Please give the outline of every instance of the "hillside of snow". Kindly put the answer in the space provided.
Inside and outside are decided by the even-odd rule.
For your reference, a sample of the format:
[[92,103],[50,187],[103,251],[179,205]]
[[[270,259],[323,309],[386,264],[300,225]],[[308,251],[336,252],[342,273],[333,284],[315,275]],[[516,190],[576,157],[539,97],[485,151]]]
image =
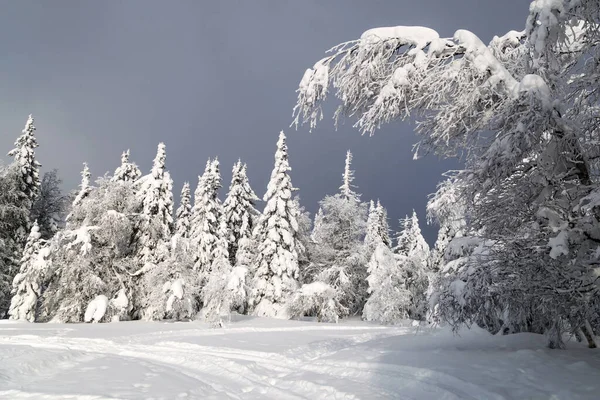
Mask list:
[[107,324],[31,324],[0,321],[0,398],[7,399],[342,399],[597,399],[600,393],[600,351],[590,350],[575,342],[568,342],[568,350],[547,350],[543,336],[529,334],[493,336],[482,330],[465,330],[457,337],[447,330],[418,327],[384,327],[353,320],[335,324],[239,317],[222,329],[211,329],[202,323],[167,323],[126,322]]

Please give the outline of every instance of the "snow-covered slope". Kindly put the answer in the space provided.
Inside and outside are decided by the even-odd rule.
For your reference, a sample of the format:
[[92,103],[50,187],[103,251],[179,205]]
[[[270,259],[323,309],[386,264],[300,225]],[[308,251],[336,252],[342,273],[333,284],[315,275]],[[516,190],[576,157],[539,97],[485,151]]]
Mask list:
[[445,330],[411,327],[384,327],[353,321],[336,324],[324,324],[245,317],[231,323],[225,329],[210,329],[202,323],[165,323],[131,322],[107,324],[26,324],[0,321],[0,398],[5,399],[262,399],[389,399],[597,399],[600,394],[600,352],[587,349],[576,343],[569,343],[569,351],[545,350],[543,337],[529,334],[495,337],[481,330],[463,331],[459,337]]

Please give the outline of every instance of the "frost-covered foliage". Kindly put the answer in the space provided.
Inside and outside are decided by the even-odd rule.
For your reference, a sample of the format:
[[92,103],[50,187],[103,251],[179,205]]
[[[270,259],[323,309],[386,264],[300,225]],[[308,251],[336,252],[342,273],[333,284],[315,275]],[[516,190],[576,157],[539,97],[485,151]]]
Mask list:
[[246,312],[248,307],[248,300],[250,288],[249,275],[248,267],[243,266],[234,266],[229,275],[226,289],[231,293],[231,310],[237,311],[238,313],[242,314]]
[[104,317],[108,308],[109,302],[108,298],[104,295],[98,295],[89,303],[86,309],[84,316],[84,322],[100,322]]
[[68,205],[68,197],[63,194],[60,187],[62,181],[58,176],[57,169],[44,173],[40,186],[38,195],[32,206],[30,220],[37,220],[39,227],[42,239],[50,239],[58,230],[62,225],[66,215],[65,215]]
[[227,226],[225,220],[221,219],[219,226],[218,237],[212,256],[212,263],[206,285],[202,290],[204,319],[214,327],[218,327],[223,326],[222,315],[224,314],[228,315],[232,307],[232,299],[234,292],[229,289],[231,267],[227,250],[228,244],[226,239],[227,235]]
[[417,147],[419,152],[433,152],[446,157],[463,156],[466,169],[455,173],[456,195],[464,206],[465,226],[463,236],[476,237],[490,246],[473,260],[462,279],[469,302],[457,303],[440,315],[452,315],[451,322],[479,323],[502,314],[502,325],[521,326],[524,317],[528,330],[535,325],[557,337],[562,329],[587,330],[589,320],[597,321],[599,285],[597,270],[600,214],[593,199],[598,188],[598,96],[595,89],[600,77],[597,66],[600,16],[598,2],[590,0],[535,0],[531,4],[524,31],[512,31],[486,45],[474,34],[465,30],[457,30],[452,38],[441,38],[433,29],[418,27],[375,28],[366,32],[359,39],[334,47],[331,54],[306,71],[300,85],[295,115],[297,123],[308,122],[312,127],[322,115],[321,106],[331,84],[342,103],[335,115],[357,118],[356,127],[371,134],[381,125],[397,119],[418,119],[417,130],[423,137]]
[[207,279],[209,274],[213,259],[213,255],[219,238],[219,226],[222,213],[222,206],[218,197],[218,190],[222,187],[219,169],[219,163],[217,159],[212,161],[208,159],[204,173],[199,179],[198,186],[195,192],[195,202],[192,211],[192,229],[191,238],[197,249],[195,269],[199,272],[203,280]]
[[[140,275],[135,243],[135,233],[139,218],[140,206],[132,183],[123,181],[113,182],[109,179],[104,178],[97,181],[96,187],[72,209],[67,228],[57,233],[51,240],[51,267],[45,275],[44,290],[42,294],[39,321],[80,322],[84,320],[86,310],[90,302],[99,295],[103,295],[110,299],[117,298],[120,291],[124,292],[127,299],[126,312],[121,315],[122,319],[131,318],[140,307],[139,303],[134,305],[134,301],[140,301],[137,295]],[[109,311],[115,315],[116,310],[112,310],[109,303]]]
[[413,209],[413,215],[400,221],[402,229],[397,236],[397,244],[393,251],[396,257],[397,264],[404,279],[404,285],[411,295],[411,305],[409,311],[409,317],[418,320],[425,318],[427,310],[427,300],[426,295],[428,290],[429,280],[429,272],[428,267],[429,257],[429,247],[421,233],[418,218]]
[[246,170],[247,166],[239,161],[234,166],[232,172],[232,178],[227,197],[223,204],[223,212],[227,228],[228,253],[231,265],[235,265],[236,261],[236,256],[240,241],[246,241],[252,236],[252,232],[254,228],[258,212],[255,208],[255,204],[259,199],[251,188],[248,180]]
[[338,322],[339,316],[348,314],[348,310],[339,303],[340,295],[337,290],[325,283],[317,281],[309,284],[302,285],[302,287],[296,291],[289,302],[288,307],[288,313],[291,318],[299,318],[305,316],[316,316],[319,322]]
[[411,304],[411,294],[406,288],[404,282],[404,278],[401,271],[398,267],[394,255],[387,245],[381,241],[376,247],[374,252],[368,264],[368,289],[369,297],[364,307],[362,315],[365,320],[370,321],[376,321],[381,323],[392,324],[408,317]]
[[35,136],[36,129],[32,115],[29,115],[22,133],[15,142],[15,148],[7,154],[15,159],[13,160],[18,167],[20,175],[19,192],[29,203],[30,208],[38,195],[40,186],[39,171],[41,165],[36,159],[35,154],[35,150],[38,146],[37,140]]
[[43,284],[45,280],[45,275],[50,267],[50,247],[46,241],[41,238],[40,229],[36,220],[33,225],[24,250],[19,272],[15,277],[13,281],[12,297],[9,311],[10,319],[33,322],[35,321],[38,308],[38,300],[41,295]]
[[182,188],[180,199],[180,205],[176,212],[175,220],[176,224],[175,229],[175,234],[182,238],[186,239],[190,237],[191,231],[191,211],[192,211],[190,186],[188,182],[185,182]]
[[250,303],[254,313],[259,316],[285,317],[286,311],[284,305],[288,298],[298,287],[299,270],[298,261],[299,253],[304,251],[298,237],[299,228],[298,221],[299,212],[298,204],[292,197],[293,187],[289,173],[291,169],[289,165],[285,134],[281,131],[279,138],[275,155],[275,163],[264,199],[266,203],[265,208],[254,229],[253,238],[257,248],[257,253],[251,269],[254,275],[252,285],[253,289]]
[[113,181],[119,181],[134,182],[139,179],[142,175],[141,171],[136,164],[129,161],[130,153],[129,149],[122,153],[121,160],[121,165],[116,169],[112,178]]

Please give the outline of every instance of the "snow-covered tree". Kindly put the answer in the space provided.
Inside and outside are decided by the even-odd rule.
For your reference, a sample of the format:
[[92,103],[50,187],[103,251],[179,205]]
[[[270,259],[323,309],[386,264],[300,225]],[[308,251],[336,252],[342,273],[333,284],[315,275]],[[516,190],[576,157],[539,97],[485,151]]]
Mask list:
[[403,275],[397,265],[394,255],[389,247],[380,241],[377,245],[371,259],[368,264],[368,289],[369,297],[364,307],[363,314],[363,318],[368,321],[374,321],[389,324],[395,323],[409,316],[409,311],[411,304],[411,294],[405,287]]
[[168,259],[170,254],[169,247],[173,230],[173,198],[172,187],[173,183],[169,173],[166,169],[166,149],[164,144],[160,142],[151,172],[136,182],[139,184],[138,198],[142,206],[140,223],[137,233],[138,255],[143,271],[141,295],[142,319],[162,319],[164,315],[164,305],[161,294],[156,295],[157,288],[161,288],[166,283],[160,279],[166,275],[164,269],[170,267],[163,262]]
[[121,165],[116,169],[112,178],[113,181],[122,181],[133,182],[140,178],[142,174],[140,170],[136,164],[129,161],[130,153],[129,149],[122,153],[121,160]]
[[22,238],[25,237],[25,227],[29,225],[29,218],[30,212],[27,201],[20,191],[22,178],[20,168],[14,163],[7,167],[0,166],[0,319],[5,316],[10,306],[12,282],[19,269],[19,261],[23,254],[23,245]]
[[40,321],[79,322],[84,321],[87,308],[98,296],[105,296],[109,301],[107,313],[97,320],[105,321],[109,317],[118,316],[121,320],[133,317],[133,308],[140,309],[138,284],[140,278],[139,261],[134,240],[139,217],[139,200],[131,182],[112,182],[108,179],[99,179],[95,188],[73,207],[67,227],[56,234],[50,241],[51,257],[51,268],[45,275],[44,290],[42,294],[39,315]]
[[298,237],[299,228],[297,219],[299,215],[298,204],[291,198],[294,190],[289,173],[290,169],[285,134],[281,131],[279,138],[275,155],[275,163],[264,199],[266,203],[265,208],[257,223],[253,235],[257,248],[257,254],[252,267],[254,273],[252,298],[250,302],[255,314],[260,316],[287,317],[284,305],[290,296],[298,287],[299,270],[298,261],[298,255],[303,249]]
[[366,246],[374,250],[375,247],[381,242],[390,247],[392,243],[389,234],[389,226],[387,220],[387,212],[380,202],[371,201],[369,207],[366,231],[364,242]]
[[83,199],[87,197],[92,190],[92,186],[90,184],[90,180],[91,174],[88,165],[84,161],[83,165],[83,169],[81,173],[82,178],[79,187],[80,188],[73,202],[73,206],[77,206]]
[[337,322],[341,315],[347,315],[348,311],[339,301],[340,295],[337,290],[325,283],[318,281],[312,283],[302,285],[291,298],[288,305],[288,313],[291,318],[299,318],[305,316],[316,316],[319,322]]
[[229,280],[232,269],[227,251],[228,244],[226,239],[228,231],[226,221],[222,218],[219,227],[218,238],[213,251],[211,268],[206,285],[202,290],[203,302],[204,306],[203,311],[206,321],[210,323],[212,327],[218,327],[223,326],[222,315],[224,313],[228,314],[232,306],[232,298],[234,293],[229,289]]
[[175,234],[182,238],[189,238],[191,233],[191,217],[192,213],[191,198],[191,194],[189,182],[185,182],[182,188],[180,199],[180,205],[176,212],[176,221]]
[[426,316],[427,306],[427,294],[429,282],[429,272],[428,268],[429,256],[429,247],[423,236],[422,236],[417,215],[413,209],[413,214],[400,221],[402,231],[397,234],[397,244],[393,251],[396,256],[397,264],[404,278],[404,283],[405,287],[411,294],[411,304],[409,310],[409,316],[414,319],[422,319]]
[[255,203],[259,200],[250,186],[246,172],[246,165],[238,161],[234,166],[232,172],[232,178],[227,197],[223,204],[223,212],[227,229],[228,252],[231,265],[235,265],[237,251],[241,240],[247,240],[251,237],[254,227],[258,212],[255,208]]
[[42,293],[42,285],[45,280],[44,276],[50,268],[51,257],[50,247],[45,240],[41,239],[40,227],[39,227],[36,220],[32,227],[23,255],[19,272],[14,278],[11,303],[9,311],[10,319],[35,322],[38,308],[38,301]]
[[58,176],[57,169],[44,173],[41,183],[38,196],[33,204],[31,211],[31,220],[37,220],[39,227],[40,234],[42,239],[50,239],[58,230],[64,221],[65,215],[67,208],[68,197],[63,194],[60,187],[62,181]]
[[36,129],[32,115],[29,116],[21,135],[15,142],[15,148],[7,154],[13,158],[18,167],[20,174],[20,193],[28,202],[30,208],[39,193],[40,182],[39,175],[40,164],[36,159],[35,154],[35,150],[38,146],[37,140],[35,136]]
[[[599,214],[598,187],[597,119],[599,98],[594,89],[600,79],[594,59],[600,56],[597,41],[600,37],[598,5],[596,1],[536,0],[531,3],[524,31],[512,31],[485,44],[474,34],[461,28],[450,38],[441,38],[435,30],[422,27],[394,27],[369,29],[359,39],[334,47],[331,54],[306,71],[300,85],[295,115],[297,123],[308,122],[313,127],[321,115],[321,106],[331,83],[336,87],[335,95],[343,102],[335,116],[349,115],[356,118],[359,129],[370,134],[381,125],[397,119],[418,118],[417,130],[423,136],[416,149],[422,154],[431,151],[446,157],[462,156],[467,168],[454,174],[466,214],[467,236],[474,235],[493,247],[482,252],[486,260],[474,260],[469,274],[449,283],[465,291],[457,296],[470,301],[456,302],[445,314],[455,323],[481,323],[492,315],[504,314],[503,324],[550,333],[553,345],[560,344],[560,330],[600,329],[589,321],[598,321],[598,285],[596,273]],[[514,262],[516,253],[527,257]]]
[[353,156],[350,150],[348,150],[345,161],[345,167],[344,172],[342,176],[343,180],[343,184],[340,188],[341,194],[346,200],[359,201],[360,195],[353,190],[357,187],[353,185],[354,177],[354,172],[351,167]]
[[157,150],[157,154],[154,160],[151,173],[139,180],[139,198],[142,206],[141,223],[138,232],[138,243],[140,260],[142,264],[157,264],[165,259],[168,253],[168,246],[173,230],[173,198],[172,187],[173,183],[169,173],[166,169],[166,148],[164,143],[160,143]]
[[389,233],[390,232],[387,215],[387,211],[381,204],[379,200],[377,202],[376,210],[378,221],[378,235],[386,246],[391,247],[392,243]]
[[217,159],[211,161],[209,158],[204,173],[199,179],[198,187],[195,192],[195,202],[192,211],[192,229],[191,238],[197,249],[195,269],[199,272],[203,280],[208,278],[213,259],[213,255],[219,238],[219,228],[222,211],[222,206],[218,197],[218,191],[221,187],[221,178],[219,170],[219,163]]

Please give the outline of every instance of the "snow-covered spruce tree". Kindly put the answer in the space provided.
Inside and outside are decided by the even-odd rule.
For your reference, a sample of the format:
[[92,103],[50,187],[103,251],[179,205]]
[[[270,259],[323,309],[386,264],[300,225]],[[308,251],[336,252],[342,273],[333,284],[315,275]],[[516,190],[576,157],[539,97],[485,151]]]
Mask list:
[[68,197],[63,194],[60,187],[62,181],[58,176],[57,169],[44,173],[41,183],[38,195],[32,206],[30,220],[37,220],[39,226],[39,230],[42,239],[49,239],[57,232],[59,228],[64,222],[65,215],[67,208]]
[[297,219],[299,215],[298,203],[291,198],[294,190],[289,173],[290,169],[285,134],[281,131],[279,138],[275,155],[275,163],[267,189],[266,193],[263,199],[266,203],[265,208],[257,223],[253,235],[257,248],[257,253],[251,269],[254,275],[252,285],[252,297],[249,301],[255,315],[286,318],[286,310],[284,305],[290,296],[298,287],[299,270],[298,263],[298,253],[303,250],[298,238],[299,227]]
[[[600,79],[595,63],[585,61],[600,56],[598,47],[600,15],[598,1],[536,0],[531,3],[524,31],[513,31],[485,45],[474,33],[459,29],[452,38],[440,38],[436,30],[420,27],[375,28],[367,31],[358,39],[335,47],[330,55],[307,70],[300,84],[295,122],[308,122],[313,127],[321,115],[321,103],[326,97],[331,82],[336,88],[336,96],[343,102],[335,116],[348,115],[356,117],[359,129],[371,133],[378,127],[395,119],[419,118],[418,131],[424,136],[417,148],[419,152],[433,151],[443,156],[463,155],[467,168],[456,175],[467,212],[469,234],[494,243],[494,248],[473,264],[469,275],[460,280],[462,302],[440,311],[442,318],[454,323],[478,323],[488,318],[490,298],[494,298],[494,313],[503,313],[503,323],[552,334],[551,344],[556,345],[562,329],[586,331],[589,339],[591,321],[598,321],[598,281],[596,272],[599,215],[597,152],[598,95],[593,89]],[[511,262],[516,254],[529,256],[517,263]]]
[[354,178],[354,172],[351,167],[353,156],[350,150],[348,150],[346,155],[344,172],[342,176],[343,180],[343,185],[339,188],[342,196],[348,201],[360,202],[360,194],[359,194],[353,190],[357,187],[353,184]]
[[368,289],[369,297],[364,307],[362,315],[365,320],[370,321],[374,321],[387,324],[392,324],[408,317],[411,304],[411,293],[406,289],[402,272],[398,267],[393,253],[389,247],[381,241],[379,241],[368,264]]
[[[84,161],[83,165],[83,169],[81,172],[82,179],[80,185],[79,184],[80,189],[75,198],[72,204],[73,206],[77,206],[81,201],[87,197],[92,190],[92,186],[90,184],[90,180],[91,174],[88,165]],[[67,219],[71,219],[68,216]]]
[[195,192],[195,202],[192,211],[192,229],[191,238],[193,243],[197,250],[196,258],[195,269],[200,275],[201,280],[204,284],[210,273],[210,270],[216,245],[219,238],[219,226],[222,213],[222,206],[218,197],[218,191],[221,187],[221,178],[219,170],[219,163],[217,159],[211,161],[209,158],[204,173],[199,179],[198,187]]
[[28,202],[30,208],[39,193],[40,182],[39,175],[40,164],[35,157],[35,150],[38,146],[37,140],[35,136],[36,129],[34,125],[34,119],[30,114],[21,135],[15,142],[15,148],[7,154],[14,158],[14,162],[17,164],[20,174],[20,193]]
[[10,319],[33,322],[35,322],[38,308],[38,301],[41,295],[43,283],[45,282],[45,275],[50,268],[51,260],[50,246],[41,236],[40,228],[35,220],[34,221],[23,255],[19,272],[14,278],[13,283],[12,297],[9,312]]
[[166,148],[164,143],[160,143],[157,150],[157,154],[154,160],[151,173],[138,180],[139,184],[138,198],[142,206],[140,223],[137,233],[138,257],[144,272],[141,277],[142,283],[140,304],[142,318],[151,320],[164,318],[165,312],[162,289],[165,283],[164,279],[165,271],[160,271],[167,266],[163,263],[169,256],[169,246],[173,230],[173,198],[172,187],[173,183],[169,173],[166,169]]
[[377,202],[376,210],[378,221],[378,235],[381,239],[383,243],[387,246],[391,248],[392,246],[392,241],[389,234],[390,231],[388,221],[387,215],[387,211],[381,204],[379,200]]
[[129,161],[130,153],[129,149],[122,153],[121,160],[121,165],[116,169],[112,178],[113,181],[120,181],[133,182],[140,178],[142,174],[140,170],[136,164]]
[[132,318],[133,303],[137,296],[139,273],[139,262],[135,241],[140,211],[139,201],[132,182],[115,182],[108,178],[98,179],[95,187],[89,187],[88,194],[73,206],[66,228],[58,232],[49,243],[52,263],[50,270],[46,272],[39,313],[40,321],[81,322],[85,320],[85,315],[89,305],[99,296],[104,296],[108,299],[108,309],[100,316],[100,308],[95,309],[93,321],[105,321],[115,317],[122,319]]
[[10,305],[12,284],[13,279],[19,269],[19,261],[23,253],[22,240],[24,227],[29,224],[29,216],[30,212],[20,190],[21,184],[21,176],[19,167],[14,163],[7,167],[0,166],[0,318],[4,317],[8,311]]
[[190,238],[191,230],[191,217],[192,213],[191,198],[191,194],[189,182],[185,182],[182,188],[180,199],[180,205],[176,212],[175,223],[176,221],[175,233],[178,237],[186,239]]
[[429,272],[428,268],[429,254],[429,247],[421,233],[418,218],[414,209],[413,214],[400,221],[402,231],[397,234],[397,244],[393,251],[396,257],[397,264],[404,279],[405,288],[411,293],[411,302],[409,310],[409,317],[418,320],[425,318],[427,310],[427,294],[429,282]]
[[227,225],[224,219],[222,218],[219,225],[219,229],[217,237],[217,241],[213,250],[212,259],[212,263],[205,287],[202,290],[202,300],[204,307],[202,311],[205,319],[213,327],[219,327],[223,326],[222,314],[229,314],[232,304],[232,298],[235,292],[230,290],[229,283],[230,275],[232,270],[227,251],[228,244],[227,241]]
[[[342,306],[337,309],[344,312],[337,317],[342,317],[361,312],[367,297],[367,286],[366,281],[367,273],[366,266],[368,259],[366,248],[361,241],[365,233],[367,214],[366,204],[360,203],[360,196],[354,191],[353,178],[353,172],[350,167],[351,153],[348,153],[340,193],[333,196],[326,196],[320,203],[319,213],[315,217],[315,225],[313,229],[312,236],[314,243],[309,246],[311,263],[304,273],[307,277],[304,282],[311,283],[322,282],[331,287],[337,296],[335,300]],[[321,294],[307,289],[303,291],[305,297],[306,293],[314,293],[322,298]],[[324,289],[323,293],[334,293]]]
[[255,222],[258,212],[255,208],[255,204],[259,199],[250,187],[246,172],[246,165],[238,161],[234,166],[232,172],[232,179],[226,199],[223,204],[223,212],[227,229],[228,252],[231,265],[235,265],[238,246],[241,240],[246,240],[251,237]]

